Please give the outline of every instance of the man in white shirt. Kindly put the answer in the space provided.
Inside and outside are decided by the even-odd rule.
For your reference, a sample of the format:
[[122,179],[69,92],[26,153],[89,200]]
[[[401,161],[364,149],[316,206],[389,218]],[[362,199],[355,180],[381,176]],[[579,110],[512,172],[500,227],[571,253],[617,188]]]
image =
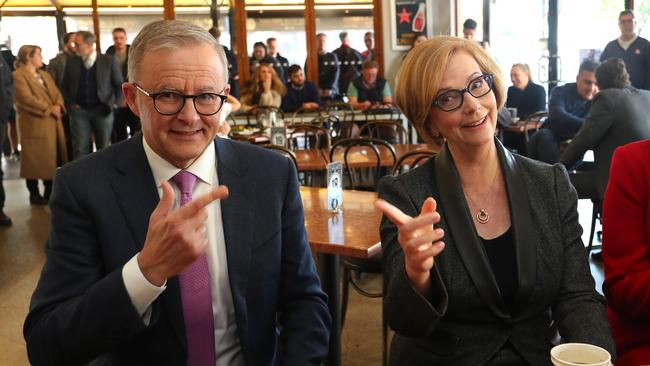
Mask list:
[[51,203],[53,222],[46,248],[47,259],[23,328],[32,365],[53,364],[69,365],[91,363],[115,365],[319,365],[327,353],[330,321],[326,296],[322,292],[306,238],[303,214],[295,168],[285,157],[255,146],[216,138],[221,108],[229,91],[225,54],[210,34],[195,25],[178,21],[159,21],[148,24],[134,40],[129,57],[129,82],[122,86],[128,105],[142,121],[142,134],[82,160],[67,165],[57,173]]

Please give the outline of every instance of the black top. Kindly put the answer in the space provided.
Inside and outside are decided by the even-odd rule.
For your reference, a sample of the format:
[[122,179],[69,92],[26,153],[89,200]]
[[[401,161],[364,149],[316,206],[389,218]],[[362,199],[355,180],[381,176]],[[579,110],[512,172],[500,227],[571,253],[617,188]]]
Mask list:
[[512,234],[512,226],[503,234],[496,238],[487,240],[487,239],[480,238],[490,263],[492,271],[496,280],[504,302],[509,309],[512,310],[518,286],[517,273],[516,258],[514,246],[514,240]]
[[510,107],[517,108],[517,117],[522,118],[522,119],[533,113],[546,110],[546,92],[543,87],[532,82],[532,79],[523,90],[521,90],[513,86],[509,87],[507,91],[506,107]]

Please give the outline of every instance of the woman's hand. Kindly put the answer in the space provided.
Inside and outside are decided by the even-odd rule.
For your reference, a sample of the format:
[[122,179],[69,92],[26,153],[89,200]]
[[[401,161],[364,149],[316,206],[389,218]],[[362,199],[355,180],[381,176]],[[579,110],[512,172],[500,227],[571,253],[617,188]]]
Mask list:
[[62,111],[61,106],[57,105],[55,105],[51,107],[51,114],[56,118],[60,120],[62,117]]
[[397,226],[398,234],[397,239],[405,255],[405,267],[407,276],[421,294],[426,295],[430,288],[430,272],[434,265],[434,258],[443,250],[445,245],[443,241],[444,232],[441,228],[434,229],[433,225],[440,221],[440,216],[436,209],[436,201],[430,196],[423,203],[420,214],[414,218],[403,213],[400,209],[381,199],[375,201],[375,207],[383,212],[386,217]]
[[264,80],[262,81],[263,91],[265,93],[266,93],[270,92],[272,84],[272,79],[268,78],[270,79]]

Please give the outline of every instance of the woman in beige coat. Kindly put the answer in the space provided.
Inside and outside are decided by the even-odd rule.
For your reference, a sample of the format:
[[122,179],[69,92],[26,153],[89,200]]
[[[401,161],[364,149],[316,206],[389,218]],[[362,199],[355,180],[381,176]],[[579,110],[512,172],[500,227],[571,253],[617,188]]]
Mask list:
[[[64,131],[61,120],[64,109],[64,103],[62,95],[49,74],[41,69],[43,65],[40,47],[32,45],[24,45],[19,50],[15,65],[17,70],[13,73],[14,85],[14,98],[18,128],[21,138],[22,147],[20,176],[26,179],[27,187],[30,193],[30,203],[38,205],[47,204],[51,192],[52,180],[57,167],[67,162]],[[43,197],[39,192],[38,179],[42,179],[45,187]]]

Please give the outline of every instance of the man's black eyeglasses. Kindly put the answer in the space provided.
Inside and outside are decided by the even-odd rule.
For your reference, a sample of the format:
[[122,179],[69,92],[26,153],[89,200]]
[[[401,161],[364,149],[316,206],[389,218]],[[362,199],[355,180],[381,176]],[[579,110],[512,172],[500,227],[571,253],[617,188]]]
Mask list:
[[489,74],[484,74],[470,81],[467,87],[461,90],[449,90],[439,95],[434,101],[432,105],[437,107],[446,112],[450,112],[462,107],[464,100],[464,94],[467,92],[475,98],[479,98],[487,94],[492,90],[493,80],[493,75]]
[[171,91],[164,91],[156,93],[149,93],[136,83],[132,84],[141,92],[145,95],[153,99],[154,107],[158,113],[168,116],[178,114],[184,106],[186,99],[191,98],[198,114],[205,116],[210,116],[219,112],[228,96],[218,93],[202,93],[194,95],[187,95]]

